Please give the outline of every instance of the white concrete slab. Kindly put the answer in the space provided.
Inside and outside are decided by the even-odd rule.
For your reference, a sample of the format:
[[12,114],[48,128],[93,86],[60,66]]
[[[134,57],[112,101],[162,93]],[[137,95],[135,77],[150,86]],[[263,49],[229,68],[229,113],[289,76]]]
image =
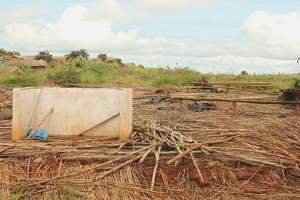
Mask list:
[[43,119],[52,108],[55,110],[40,128],[48,130],[50,136],[74,136],[82,134],[89,136],[105,136],[118,137],[123,140],[129,139],[132,129],[132,89],[91,88],[18,88],[13,90],[13,123],[12,140],[19,140],[24,138],[25,134],[30,127],[33,128]]

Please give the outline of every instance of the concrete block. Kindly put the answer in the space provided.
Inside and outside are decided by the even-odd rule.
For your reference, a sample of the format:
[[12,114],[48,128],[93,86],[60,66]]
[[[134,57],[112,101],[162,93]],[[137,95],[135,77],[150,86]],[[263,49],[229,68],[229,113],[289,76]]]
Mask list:
[[39,129],[44,129],[48,130],[49,136],[77,136],[81,135],[90,136],[105,136],[119,138],[123,140],[129,139],[132,131],[132,89],[102,88],[17,88],[13,90],[13,106],[12,139],[17,140],[23,139],[28,129],[33,128],[43,120],[52,107],[54,110],[49,117],[41,126]]

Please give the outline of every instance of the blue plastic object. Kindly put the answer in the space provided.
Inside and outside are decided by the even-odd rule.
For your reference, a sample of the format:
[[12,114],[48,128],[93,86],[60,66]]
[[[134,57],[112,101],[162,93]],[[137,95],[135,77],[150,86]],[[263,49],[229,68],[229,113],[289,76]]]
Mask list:
[[[32,138],[37,139],[39,139],[43,141],[47,141],[48,139],[48,131],[44,129],[39,129],[41,130],[37,130],[33,133]],[[30,135],[33,130],[34,129],[30,128],[27,133],[26,138]]]

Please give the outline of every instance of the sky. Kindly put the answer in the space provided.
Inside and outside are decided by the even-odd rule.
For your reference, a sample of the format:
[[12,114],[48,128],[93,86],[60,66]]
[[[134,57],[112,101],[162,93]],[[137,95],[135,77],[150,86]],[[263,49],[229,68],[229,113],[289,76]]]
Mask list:
[[300,73],[300,65],[296,61],[300,54],[300,0],[42,0],[0,0],[0,48],[19,51],[24,55],[31,55],[43,50],[48,50],[55,55],[63,55],[73,50],[86,48],[92,57],[104,52],[113,57],[120,57],[125,62],[131,62],[151,67],[188,67],[204,73],[239,73],[244,70],[255,74],[268,73]]

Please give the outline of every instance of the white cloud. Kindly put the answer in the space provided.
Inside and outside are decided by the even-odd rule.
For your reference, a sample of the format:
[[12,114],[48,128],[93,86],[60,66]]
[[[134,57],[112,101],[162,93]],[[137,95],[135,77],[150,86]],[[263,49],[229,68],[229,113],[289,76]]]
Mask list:
[[121,5],[118,0],[96,0],[92,2],[85,5],[89,8],[89,12],[85,14],[86,21],[87,20],[96,20],[100,18],[100,19],[119,20],[125,20],[129,18],[129,17],[124,11]]
[[[136,29],[130,29],[123,31],[113,31],[112,26],[115,21],[126,20],[130,18],[118,0],[96,0],[89,3],[79,4],[66,8],[58,20],[54,22],[44,21],[37,16],[42,13],[26,9],[21,12],[24,18],[20,17],[15,10],[0,12],[0,17],[11,18],[15,20],[0,21],[0,34],[1,42],[5,41],[5,47],[26,52],[35,52],[47,49],[54,53],[65,53],[73,49],[85,48],[92,54],[106,52],[111,55],[121,57],[124,61],[140,63],[149,66],[175,66],[177,62],[181,67],[190,67],[203,72],[216,72],[239,73],[243,70],[256,73],[299,72],[300,68],[295,59],[300,53],[299,20],[299,13],[290,13],[283,15],[276,15],[265,12],[256,12],[249,16],[241,28],[241,34],[224,37],[220,36],[203,36],[195,38],[188,37],[183,38],[145,37]],[[159,0],[135,0],[136,9],[142,7],[150,12],[161,13],[177,12],[190,6],[199,7],[211,6],[213,1],[199,0]],[[163,11],[158,10],[163,7]]]
[[256,44],[256,47],[267,54],[266,56],[273,58],[291,59],[295,59],[300,53],[300,28],[299,24],[300,20],[300,12],[293,12],[285,14],[272,14],[262,11],[257,11],[249,16],[246,21],[242,27],[242,29],[247,36]]
[[203,8],[212,7],[216,6],[216,1],[214,0],[134,0],[134,5],[137,9],[141,9],[147,12],[154,13],[162,14],[175,13],[183,10],[188,7],[199,7]]
[[0,13],[0,27],[12,23],[22,23],[27,21],[28,20],[33,20],[31,19],[42,14],[44,10],[42,7],[36,6],[32,6],[32,8],[19,8],[11,10],[8,10],[2,9]]
[[[158,50],[162,50],[166,47],[170,46],[174,47],[181,45],[175,42],[171,42],[167,39],[158,37],[152,38],[148,38],[142,37],[136,28],[125,31],[114,32],[111,28],[112,24],[111,14],[118,11],[119,7],[116,5],[117,1],[111,4],[111,1],[103,0],[94,1],[95,7],[91,6],[91,4],[83,4],[77,5],[67,8],[59,19],[55,23],[51,23],[44,21],[34,22],[34,21],[15,23],[11,23],[4,26],[4,37],[7,44],[11,47],[17,46],[25,51],[37,51],[43,49],[48,49],[52,51],[67,51],[78,48],[85,48],[91,51],[106,51],[125,52],[125,51],[134,53],[143,52],[154,52]],[[112,13],[102,13],[101,16],[96,13],[100,10],[96,7],[100,5],[109,11],[109,6],[112,6]],[[123,15],[121,12],[119,16]]]

